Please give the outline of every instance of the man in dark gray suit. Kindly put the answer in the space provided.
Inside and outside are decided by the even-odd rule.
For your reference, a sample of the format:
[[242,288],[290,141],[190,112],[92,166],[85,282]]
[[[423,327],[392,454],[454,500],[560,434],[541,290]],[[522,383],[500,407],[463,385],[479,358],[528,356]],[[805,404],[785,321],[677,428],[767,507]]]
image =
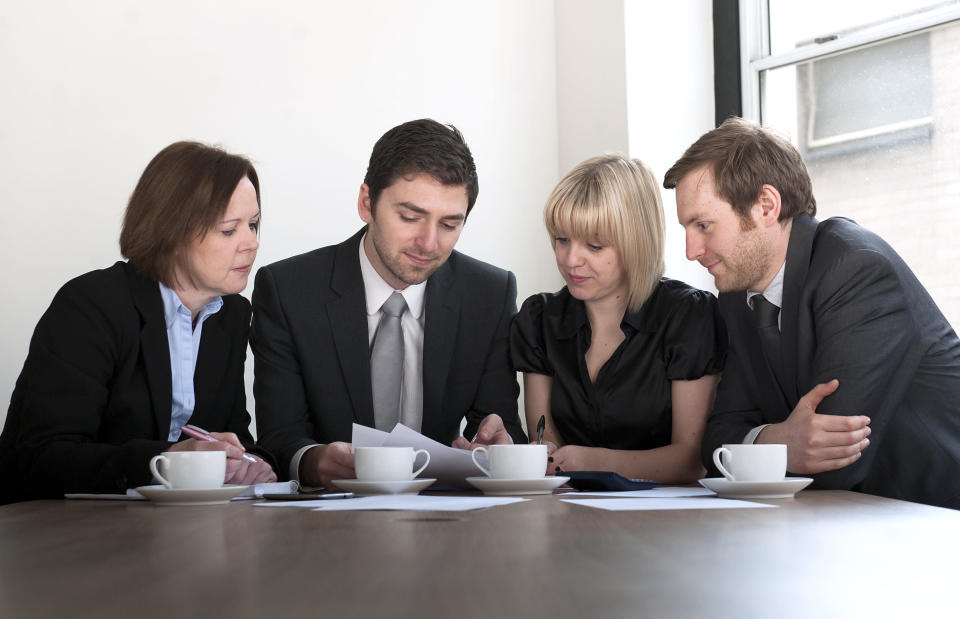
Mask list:
[[374,147],[358,200],[358,212],[366,227],[342,244],[322,248],[260,268],[255,281],[251,343],[255,358],[254,389],[259,440],[279,457],[281,472],[308,485],[330,485],[331,480],[355,478],[349,441],[353,422],[389,431],[399,421],[438,441],[467,449],[472,443],[459,433],[462,418],[468,420],[464,433],[475,444],[526,442],[517,413],[518,385],[508,357],[508,328],[516,309],[516,283],[513,274],[453,251],[479,190],[473,157],[458,130],[427,119],[407,122],[386,132]]
[[667,173],[663,186],[676,189],[677,217],[685,229],[687,258],[699,261],[714,277],[731,341],[727,363],[703,441],[703,460],[712,469],[712,450],[724,443],[782,443],[788,446],[788,472],[815,477],[815,487],[845,489],[960,509],[960,341],[925,289],[893,249],[876,235],[841,217],[818,222],[810,177],[800,154],[787,140],[741,119],[730,119],[695,142]]

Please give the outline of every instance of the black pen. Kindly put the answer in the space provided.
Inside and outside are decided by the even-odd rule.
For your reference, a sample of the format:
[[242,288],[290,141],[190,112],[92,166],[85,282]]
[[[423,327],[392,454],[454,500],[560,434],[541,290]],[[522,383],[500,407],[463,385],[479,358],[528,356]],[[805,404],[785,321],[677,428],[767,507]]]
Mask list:
[[541,415],[537,425],[537,445],[542,444],[543,440],[543,434],[545,426],[545,415]]

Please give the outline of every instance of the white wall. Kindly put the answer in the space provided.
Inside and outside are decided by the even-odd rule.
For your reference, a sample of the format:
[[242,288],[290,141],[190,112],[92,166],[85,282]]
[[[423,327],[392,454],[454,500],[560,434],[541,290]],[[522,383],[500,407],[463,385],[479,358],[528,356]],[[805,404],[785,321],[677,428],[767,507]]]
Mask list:
[[[688,0],[683,2],[625,2],[627,96],[629,119],[629,154],[648,163],[661,181],[668,169],[699,136],[714,128],[712,0]],[[667,234],[666,275],[715,292],[713,278],[698,263],[686,261],[683,231],[677,220],[674,190],[662,190]]]
[[[572,163],[601,151],[627,148],[651,162],[673,160],[704,129],[701,119],[712,116],[712,97],[686,99],[683,109],[667,99],[679,75],[692,90],[710,56],[709,2],[623,1],[556,0],[526,0],[358,0],[354,2],[172,0],[161,3],[121,0],[76,3],[69,0],[0,1],[0,176],[6,217],[0,233],[0,283],[5,311],[0,330],[0,423],[24,359],[32,330],[58,287],[69,278],[119,259],[116,241],[124,205],[146,163],[160,148],[177,139],[198,139],[253,157],[263,188],[263,227],[258,265],[341,240],[361,226],[354,206],[371,146],[386,129],[406,120],[427,116],[455,124],[464,132],[478,164],[481,192],[457,249],[516,272],[520,297],[560,286],[539,214],[549,190]],[[651,84],[652,96],[629,99],[630,139],[623,118],[565,106],[573,81],[559,87],[557,74],[569,65],[570,50],[625,34],[616,11],[630,19],[649,14],[642,57],[617,63],[614,44],[593,80],[606,96],[628,90],[624,68],[645,75],[660,70],[665,51],[685,51],[662,83]],[[639,148],[632,118],[669,107],[681,128]],[[568,10],[597,17],[570,24]],[[694,22],[679,28],[678,17]],[[628,28],[625,48],[633,49]]]

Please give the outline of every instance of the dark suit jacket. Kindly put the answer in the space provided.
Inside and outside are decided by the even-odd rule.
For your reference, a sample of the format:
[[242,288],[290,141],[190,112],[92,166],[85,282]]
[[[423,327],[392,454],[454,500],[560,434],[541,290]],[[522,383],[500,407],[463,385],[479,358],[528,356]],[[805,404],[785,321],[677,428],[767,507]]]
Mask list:
[[723,443],[740,443],[753,426],[784,421],[800,398],[817,384],[839,378],[839,389],[820,404],[818,413],[870,416],[871,442],[858,461],[842,469],[814,475],[815,487],[847,489],[960,509],[960,340],[918,280],[894,250],[876,235],[845,219],[833,218],[820,223],[805,214],[794,219],[786,261],[781,318],[782,361],[787,384],[780,389],[764,359],[744,292],[721,294],[719,300],[731,340],[726,368],[719,388],[715,410],[709,419],[703,445],[703,462],[712,469],[712,451]]
[[[137,275],[127,263],[119,262],[111,267],[82,275],[62,286],[35,329],[25,364],[17,381],[0,443],[0,501],[60,497],[67,492],[114,493],[152,481],[147,461],[170,446],[168,439],[172,404],[171,367],[162,300],[157,282]],[[238,295],[223,296],[223,308],[204,322],[194,380],[196,403],[190,422],[211,431],[232,431],[252,448],[243,381],[250,311],[249,303]]]
[[[374,427],[365,291],[358,256],[363,229],[347,241],[278,262],[258,270],[253,297],[254,315],[250,341],[255,360],[254,391],[259,442],[278,457],[280,474],[287,474],[292,456],[305,445],[351,440],[353,422]],[[461,419],[468,419],[464,434],[471,437],[486,414],[499,413],[514,440],[526,442],[517,413],[518,384],[508,356],[509,323],[516,312],[516,284],[513,274],[455,252],[428,280],[425,295],[425,328],[423,350],[423,409],[421,433],[446,445],[458,436]]]

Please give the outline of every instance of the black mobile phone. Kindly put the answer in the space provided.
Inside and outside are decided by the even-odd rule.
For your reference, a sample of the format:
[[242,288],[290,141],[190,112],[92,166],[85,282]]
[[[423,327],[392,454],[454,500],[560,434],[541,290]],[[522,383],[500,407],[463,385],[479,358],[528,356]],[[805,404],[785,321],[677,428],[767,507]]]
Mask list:
[[264,494],[261,498],[269,500],[288,501],[321,500],[345,499],[354,497],[354,493],[350,492],[344,493],[331,493],[323,494],[313,493],[291,494]]
[[565,471],[557,475],[569,476],[568,485],[580,491],[624,491],[649,489],[657,486],[658,482],[642,479],[631,479],[614,472],[598,471]]

